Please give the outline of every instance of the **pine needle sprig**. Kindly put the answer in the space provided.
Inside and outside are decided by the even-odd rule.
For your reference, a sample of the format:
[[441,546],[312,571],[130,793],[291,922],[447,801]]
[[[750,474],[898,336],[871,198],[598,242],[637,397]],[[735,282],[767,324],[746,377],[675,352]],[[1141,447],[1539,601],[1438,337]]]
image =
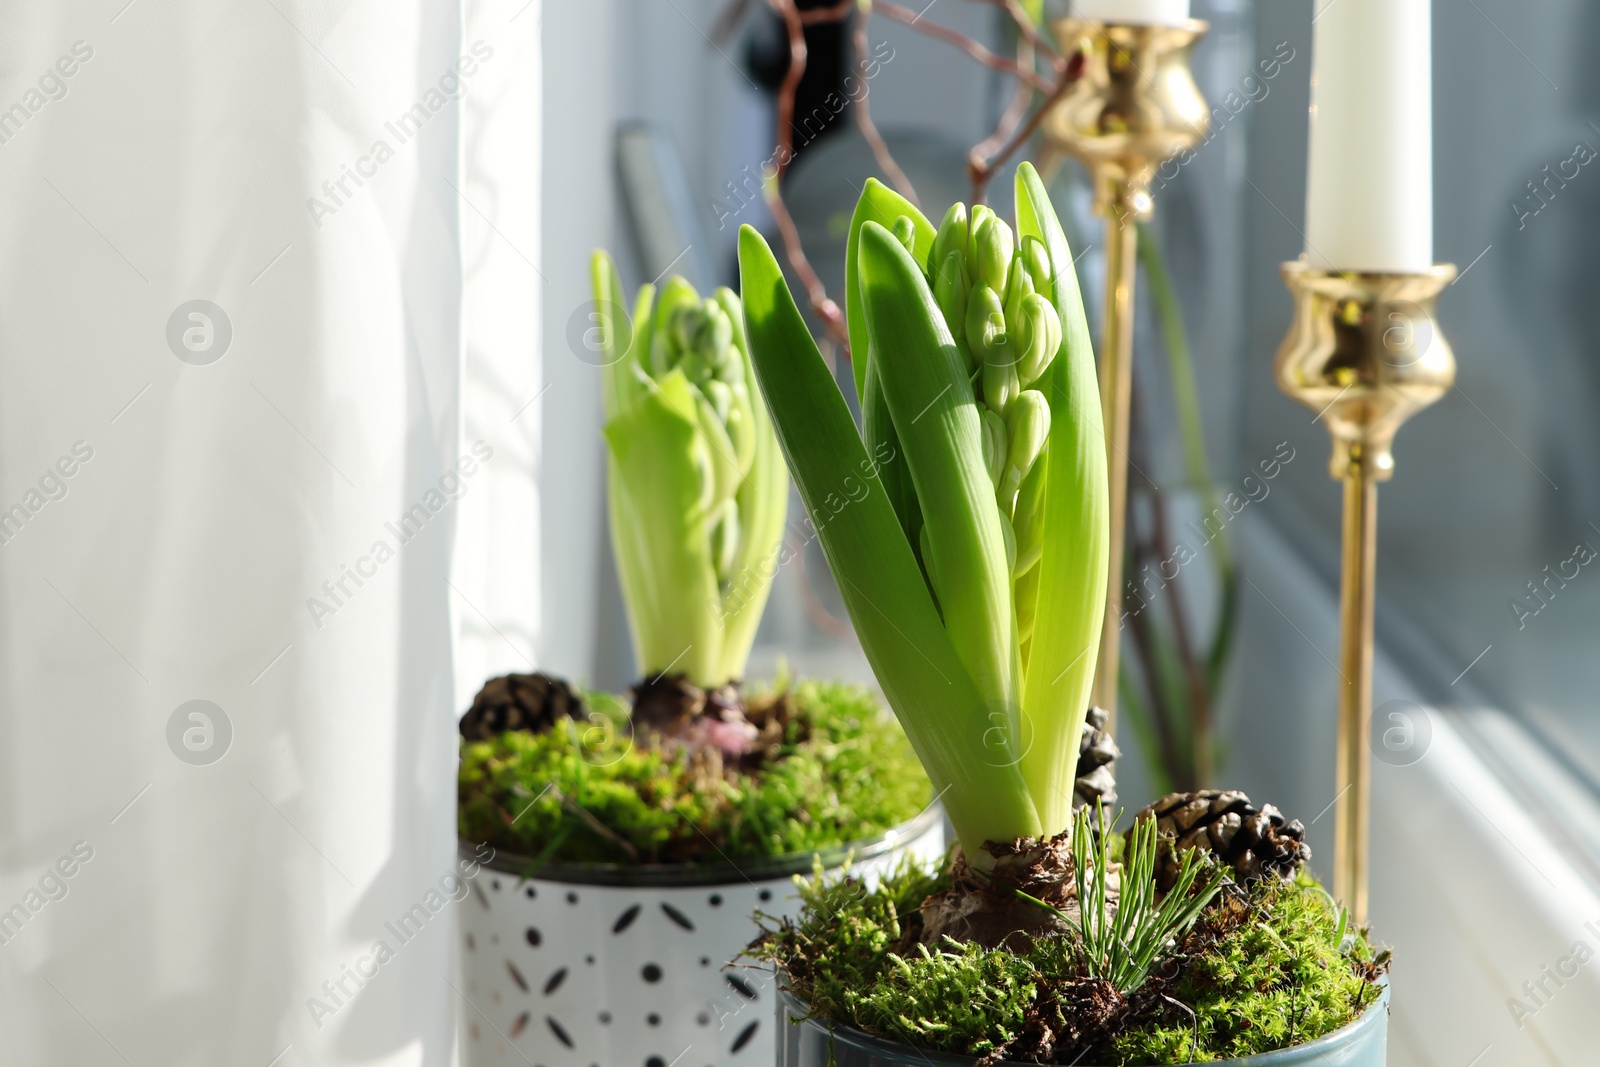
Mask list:
[[1228,879],[1227,869],[1202,857],[1199,850],[1185,850],[1181,857],[1177,880],[1170,892],[1158,899],[1156,876],[1160,835],[1154,819],[1137,819],[1126,837],[1119,884],[1113,894],[1110,844],[1112,819],[1101,808],[1097,833],[1092,825],[1088,806],[1075,815],[1073,852],[1080,917],[1072,923],[1078,936],[1081,960],[1088,976],[1106,980],[1125,996],[1142,986],[1161,955],[1182,940]]

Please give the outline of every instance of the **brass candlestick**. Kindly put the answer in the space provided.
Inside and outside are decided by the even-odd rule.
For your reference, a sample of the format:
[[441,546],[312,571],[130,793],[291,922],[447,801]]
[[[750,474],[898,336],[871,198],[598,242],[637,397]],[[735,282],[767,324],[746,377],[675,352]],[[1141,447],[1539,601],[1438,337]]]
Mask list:
[[1282,390],[1320,414],[1334,443],[1330,474],[1344,483],[1340,620],[1340,693],[1336,764],[1336,827],[1334,891],[1360,926],[1367,922],[1370,819],[1371,720],[1377,483],[1391,478],[1394,464],[1391,446],[1397,430],[1411,415],[1441,398],[1454,385],[1454,354],[1437,327],[1433,311],[1438,295],[1456,276],[1456,268],[1445,264],[1417,274],[1332,272],[1295,262],[1283,266],[1283,275],[1295,301],[1295,320],[1277,355],[1276,376]]
[[1048,146],[1076,157],[1090,170],[1095,185],[1095,211],[1107,219],[1105,307],[1099,369],[1108,453],[1111,509],[1110,582],[1092,702],[1114,715],[1118,703],[1119,649],[1124,580],[1123,563],[1127,504],[1129,415],[1132,383],[1133,320],[1137,257],[1137,223],[1153,213],[1150,184],[1160,166],[1206,137],[1210,113],[1190,71],[1190,48],[1209,26],[1195,19],[1177,26],[1113,24],[1067,17],[1051,24],[1064,56],[1081,56],[1081,73],[1070,92],[1046,116],[1040,124]]

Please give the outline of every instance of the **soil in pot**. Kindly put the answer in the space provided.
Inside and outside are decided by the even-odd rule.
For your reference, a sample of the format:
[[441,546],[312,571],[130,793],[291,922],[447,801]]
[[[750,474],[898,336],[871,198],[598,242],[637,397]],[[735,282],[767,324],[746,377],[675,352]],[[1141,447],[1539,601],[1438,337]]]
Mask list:
[[1302,872],[1225,884],[1189,930],[1161,954],[1145,982],[1125,994],[1086,972],[1078,928],[1077,887],[1064,869],[1050,877],[1050,862],[1073,863],[1064,850],[1044,844],[1021,869],[1030,896],[1055,905],[1021,937],[987,937],[983,923],[951,922],[950,917],[984,910],[984,903],[960,900],[980,893],[1006,895],[1004,859],[991,874],[974,874],[959,857],[939,873],[908,865],[872,886],[841,882],[811,884],[799,919],[769,931],[752,951],[785,972],[787,985],[815,1018],[914,1048],[978,1057],[980,1063],[1092,1064],[1119,1067],[1238,1059],[1317,1040],[1353,1023],[1382,996],[1387,953],[1374,953],[1361,932],[1351,932],[1326,893]]
[[459,836],[534,860],[534,868],[549,863],[644,865],[750,862],[800,854],[876,837],[919,814],[932,800],[932,788],[898,724],[863,687],[805,681],[747,694],[735,686],[705,692],[679,678],[652,678],[634,688],[633,701],[597,691],[578,696],[556,680],[538,676],[510,676],[489,682],[462,723],[463,740],[459,780]]

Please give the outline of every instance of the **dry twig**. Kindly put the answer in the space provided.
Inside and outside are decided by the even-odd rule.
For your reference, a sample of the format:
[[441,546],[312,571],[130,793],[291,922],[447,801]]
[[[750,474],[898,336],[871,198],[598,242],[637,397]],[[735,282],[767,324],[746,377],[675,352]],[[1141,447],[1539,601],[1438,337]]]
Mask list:
[[[971,159],[985,160],[998,151],[1008,138],[1012,137],[1023,120],[1034,98],[1034,91],[1027,83],[1019,81],[1012,99],[1001,116],[993,132],[969,152],[969,177],[973,182],[972,203],[983,202],[987,176],[981,184],[972,171]],[[1032,60],[1033,46],[1025,39],[1019,43],[1019,61]]]
[[1004,148],[990,156],[981,158],[974,153],[969,159],[969,173],[973,183],[975,201],[981,201],[987,184],[996,169],[1006,162],[1032,137],[1047,114],[1074,87],[1071,79],[1064,79],[1047,97],[1043,103],[1032,111],[1024,125]]
[[787,255],[807,294],[813,309],[829,332],[848,347],[848,332],[842,310],[827,294],[826,289],[807,258],[795,224],[781,193],[781,181],[794,155],[793,140],[793,119],[796,91],[805,71],[807,51],[804,35],[804,19],[794,0],[769,0],[770,7],[785,20],[790,50],[790,67],[780,88],[777,119],[778,143],[773,159],[773,173],[762,180],[765,198],[779,227]]
[[1040,92],[1051,93],[1056,87],[1054,83],[1016,61],[996,55],[971,37],[928,20],[924,20],[921,15],[889,0],[872,0],[872,6],[875,10],[924,34],[953,45],[978,62],[991,69],[1017,77],[1027,82]]
[[870,8],[864,8],[855,24],[853,38],[856,74],[862,91],[853,103],[858,127],[870,146],[878,163],[898,191],[920,209],[921,205],[909,179],[894,159],[888,147],[871,118],[865,81],[867,76],[868,36],[867,27],[870,16]]
[[[777,142],[771,174],[763,183],[764,196],[778,228],[786,256],[825,332],[849,355],[848,331],[841,308],[828,294],[806,254],[796,226],[783,198],[781,182],[795,154],[793,125],[797,91],[807,65],[806,27],[857,17],[852,34],[855,75],[864,81],[868,54],[868,19],[875,10],[917,31],[951,44],[986,67],[1017,78],[1018,88],[993,132],[969,153],[969,174],[974,186],[973,202],[981,202],[990,177],[1034,135],[1044,114],[1071,87],[1070,67],[1014,0],[980,0],[1004,11],[1018,30],[1017,59],[1000,57],[971,37],[938,24],[890,0],[846,0],[824,7],[801,12],[797,0],[767,0],[769,6],[785,23],[791,60],[777,98]],[[918,203],[914,188],[873,121],[864,91],[852,98],[857,125],[886,178],[913,203]],[[1053,78],[1044,77],[1036,68],[1040,54],[1050,66]],[[1030,112],[1037,93],[1043,101]]]

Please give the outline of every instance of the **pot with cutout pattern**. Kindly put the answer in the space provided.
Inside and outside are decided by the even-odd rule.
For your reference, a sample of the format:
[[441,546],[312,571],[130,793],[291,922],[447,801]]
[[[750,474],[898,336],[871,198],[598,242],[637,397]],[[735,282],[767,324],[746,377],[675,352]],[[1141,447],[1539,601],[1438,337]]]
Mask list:
[[[849,858],[851,874],[869,879],[909,856],[922,863],[939,863],[946,852],[942,812],[935,806],[875,840],[781,859],[738,864],[650,866],[547,864],[528,877],[533,861],[501,853],[486,861],[459,910],[463,985],[462,1038],[464,1067],[767,1067],[773,1062],[775,981],[770,970],[727,966],[759,933],[752,913],[791,917],[799,908],[793,875],[811,875],[816,861],[836,873]],[[462,856],[482,857],[474,842],[461,842]]]

